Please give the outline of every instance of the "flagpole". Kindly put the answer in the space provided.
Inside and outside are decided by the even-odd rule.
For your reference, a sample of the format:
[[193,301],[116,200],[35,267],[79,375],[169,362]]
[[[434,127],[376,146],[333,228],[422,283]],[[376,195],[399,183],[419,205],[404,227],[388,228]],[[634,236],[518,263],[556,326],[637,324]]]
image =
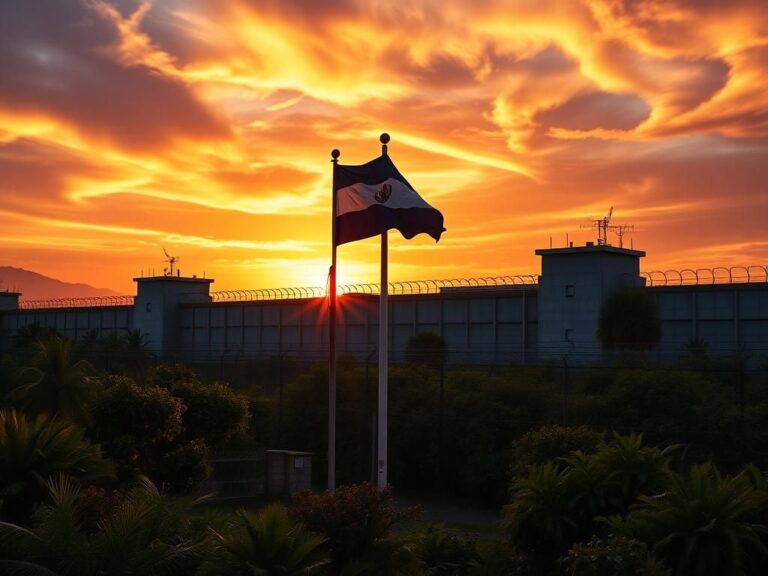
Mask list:
[[328,409],[328,472],[327,476],[328,490],[335,490],[336,454],[336,309],[337,283],[336,279],[337,251],[337,195],[336,176],[338,160],[341,152],[337,149],[333,149],[331,153],[333,166],[332,189],[332,261],[329,276],[329,309],[328,320],[329,366]]
[[[388,233],[386,229],[381,236],[381,266],[379,320],[379,361],[378,368],[379,372],[378,389],[378,432],[377,453],[378,457],[377,476],[377,485],[379,489],[384,489],[387,485],[387,436],[388,428],[387,424],[388,392],[388,345],[389,341],[388,332],[389,325],[388,306]],[[388,144],[390,137],[386,132],[380,135],[383,157],[388,154]]]

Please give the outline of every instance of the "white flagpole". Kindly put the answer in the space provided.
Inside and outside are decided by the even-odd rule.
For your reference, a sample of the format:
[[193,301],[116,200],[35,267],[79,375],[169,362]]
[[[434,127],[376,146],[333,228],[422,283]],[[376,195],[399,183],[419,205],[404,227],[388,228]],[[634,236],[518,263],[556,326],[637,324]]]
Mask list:
[[329,490],[335,490],[336,454],[336,325],[336,294],[337,282],[336,275],[337,253],[337,211],[336,170],[340,152],[337,148],[331,151],[333,167],[332,200],[332,262],[329,277],[329,311],[328,318],[329,340],[329,381],[328,404],[328,463],[327,484]]
[[[388,379],[388,329],[389,325],[388,304],[388,231],[384,230],[381,236],[381,268],[380,291],[379,324],[378,402],[377,485],[379,489],[384,489],[387,485],[387,435]],[[387,144],[391,138],[385,133],[380,136],[380,141],[382,145],[382,155],[387,155],[388,151]]]

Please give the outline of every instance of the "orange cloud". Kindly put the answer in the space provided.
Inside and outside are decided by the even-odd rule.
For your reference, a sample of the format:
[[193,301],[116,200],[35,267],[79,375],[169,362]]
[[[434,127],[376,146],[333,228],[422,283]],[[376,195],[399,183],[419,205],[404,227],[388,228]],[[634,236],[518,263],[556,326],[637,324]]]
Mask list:
[[[0,134],[0,190],[5,262],[70,279],[132,290],[131,276],[152,266],[161,269],[162,246],[183,256],[187,271],[206,271],[223,288],[325,283],[329,250],[330,149],[340,148],[342,163],[361,163],[378,153],[377,134],[392,132],[391,155],[419,192],[443,211],[448,231],[437,247],[424,237],[407,243],[393,236],[392,278],[476,276],[536,272],[535,247],[592,238],[580,225],[616,206],[616,216],[636,224],[635,245],[649,250],[648,267],[748,263],[768,259],[762,214],[768,209],[768,14],[761,0],[582,0],[506,1],[414,0],[406,4],[353,0],[306,2],[298,0],[97,0],[16,2],[0,0],[0,78]],[[340,268],[347,281],[376,280],[377,243],[373,240],[342,248]],[[99,271],[90,261],[112,255]]]

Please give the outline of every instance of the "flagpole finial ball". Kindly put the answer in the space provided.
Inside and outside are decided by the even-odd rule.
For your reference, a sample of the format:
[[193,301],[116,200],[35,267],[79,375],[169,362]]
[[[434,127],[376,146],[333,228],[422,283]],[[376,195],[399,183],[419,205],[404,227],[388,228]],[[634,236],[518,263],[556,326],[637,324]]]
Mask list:
[[340,152],[338,149],[334,149],[331,151],[331,155],[333,159],[338,159],[340,156]]
[[390,140],[390,135],[387,133],[382,133],[379,139],[381,143],[386,145]]

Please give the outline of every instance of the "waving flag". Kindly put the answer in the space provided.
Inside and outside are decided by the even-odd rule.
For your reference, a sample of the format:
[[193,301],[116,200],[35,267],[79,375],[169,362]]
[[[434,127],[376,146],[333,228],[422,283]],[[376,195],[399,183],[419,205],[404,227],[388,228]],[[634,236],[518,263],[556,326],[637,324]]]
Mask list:
[[389,229],[398,229],[407,240],[420,233],[427,233],[438,242],[443,231],[443,215],[423,200],[397,169],[388,155],[383,155],[363,165],[337,165],[334,183],[337,195],[337,245],[376,236]]
[[328,445],[328,487],[331,491],[335,486],[336,440],[336,289],[337,245],[381,235],[381,280],[379,286],[379,343],[377,429],[376,459],[377,463],[377,485],[382,490],[387,484],[387,427],[389,340],[388,285],[388,230],[397,228],[407,240],[420,233],[427,233],[438,242],[444,229],[443,215],[423,200],[396,168],[387,153],[390,136],[384,132],[379,139],[382,145],[382,155],[366,164],[355,166],[338,164],[339,149],[331,151],[333,166],[333,182],[331,264],[329,271],[328,326],[329,360]]

